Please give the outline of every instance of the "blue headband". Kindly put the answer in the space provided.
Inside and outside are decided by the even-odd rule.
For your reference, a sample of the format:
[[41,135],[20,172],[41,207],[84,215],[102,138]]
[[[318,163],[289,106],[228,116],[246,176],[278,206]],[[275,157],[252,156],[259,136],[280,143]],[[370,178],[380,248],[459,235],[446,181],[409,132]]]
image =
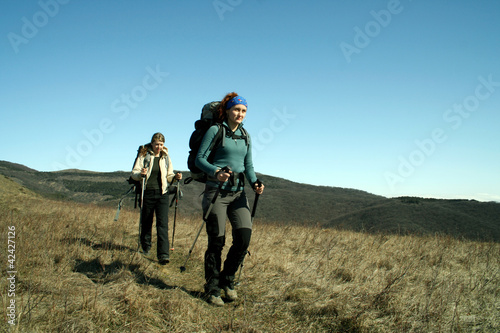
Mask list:
[[248,107],[246,99],[240,96],[235,96],[235,97],[228,101],[226,105],[226,110],[231,108],[232,107],[236,105],[241,104],[247,107]]

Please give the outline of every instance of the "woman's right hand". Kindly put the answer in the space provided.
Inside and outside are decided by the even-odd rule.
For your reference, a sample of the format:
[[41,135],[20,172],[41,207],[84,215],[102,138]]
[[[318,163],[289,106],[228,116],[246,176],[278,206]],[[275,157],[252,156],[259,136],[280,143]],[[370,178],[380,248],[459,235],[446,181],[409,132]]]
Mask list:
[[146,168],[142,168],[141,173],[142,177],[145,177],[147,174],[148,169]]
[[259,181],[257,181],[254,185],[253,187],[255,192],[260,195],[261,194],[262,194],[264,190],[264,186],[265,187],[263,183]]
[[226,172],[223,170],[219,170],[217,173],[217,180],[221,182],[225,182],[226,181],[230,178],[231,174],[230,175],[231,171],[227,172]]

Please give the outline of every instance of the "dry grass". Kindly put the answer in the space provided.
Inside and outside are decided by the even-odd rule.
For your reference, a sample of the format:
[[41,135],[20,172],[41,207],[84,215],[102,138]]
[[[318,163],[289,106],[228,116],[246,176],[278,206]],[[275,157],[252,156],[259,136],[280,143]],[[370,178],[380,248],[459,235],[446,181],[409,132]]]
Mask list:
[[[201,221],[182,217],[177,221],[175,247],[170,265],[161,266],[136,253],[137,243],[138,211],[122,211],[119,221],[113,222],[115,210],[91,205],[62,203],[31,196],[15,190],[4,190],[0,209],[2,276],[6,262],[7,226],[16,226],[16,299],[18,322],[11,330],[21,332],[496,332],[500,331],[500,244],[457,240],[449,237],[383,236],[317,228],[261,225],[257,218],[251,253],[246,259],[238,289],[241,299],[222,308],[214,308],[202,300],[203,278],[202,262],[206,238],[203,231],[183,274],[178,268],[183,264]],[[2,305],[0,312],[5,319],[8,300],[6,278],[0,281]],[[7,332],[10,325],[4,325],[2,329]]]

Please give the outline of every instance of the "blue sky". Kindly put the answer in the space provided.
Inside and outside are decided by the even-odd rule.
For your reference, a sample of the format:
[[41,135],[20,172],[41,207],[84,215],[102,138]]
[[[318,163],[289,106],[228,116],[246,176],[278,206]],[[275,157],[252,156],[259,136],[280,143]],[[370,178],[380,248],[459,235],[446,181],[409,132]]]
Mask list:
[[292,1],[253,0],[161,1],[87,1],[67,0],[9,1],[1,2],[0,102],[2,113],[0,159],[22,164],[40,171],[71,169],[98,171],[130,170],[138,146],[149,141],[154,132],[163,132],[176,170],[186,170],[189,135],[204,103],[222,98],[227,92],[236,91],[246,98],[249,104],[245,126],[253,138],[255,171],[304,183],[358,189],[388,197],[404,195],[443,198],[459,198],[500,201],[500,46],[498,38],[500,31],[500,2],[496,1]]

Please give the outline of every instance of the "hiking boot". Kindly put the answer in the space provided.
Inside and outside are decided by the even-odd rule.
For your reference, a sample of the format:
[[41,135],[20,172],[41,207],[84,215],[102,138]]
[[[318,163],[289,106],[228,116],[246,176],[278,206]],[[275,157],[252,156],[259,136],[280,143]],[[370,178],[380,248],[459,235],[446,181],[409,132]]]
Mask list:
[[230,287],[227,286],[223,288],[225,292],[226,298],[232,301],[234,301],[238,298],[236,290],[230,288]]
[[159,258],[159,264],[162,265],[167,265],[165,264],[169,263],[169,258],[167,257],[161,257],[163,258]]
[[210,295],[208,298],[207,302],[213,305],[218,306],[224,306],[224,302],[220,296]]

